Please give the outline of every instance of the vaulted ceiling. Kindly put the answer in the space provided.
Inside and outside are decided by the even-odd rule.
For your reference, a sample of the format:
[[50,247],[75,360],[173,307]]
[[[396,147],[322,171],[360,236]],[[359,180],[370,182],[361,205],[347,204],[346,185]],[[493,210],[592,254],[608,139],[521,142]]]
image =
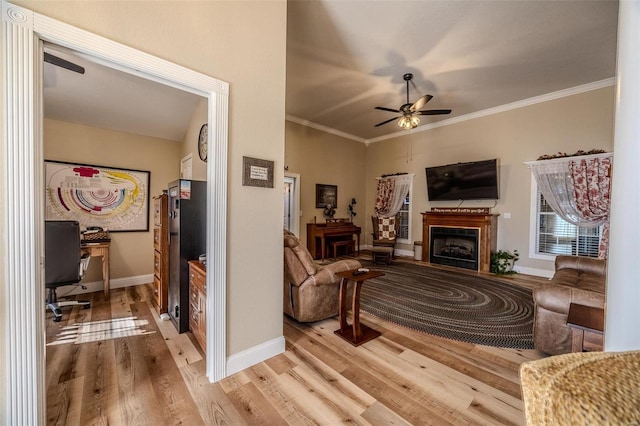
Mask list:
[[393,122],[377,127],[373,126],[399,114],[374,109],[377,105],[397,110],[406,101],[403,73],[414,73],[415,87],[410,87],[410,103],[427,93],[434,97],[424,108],[451,109],[451,115],[421,116],[421,125],[454,118],[534,97],[615,77],[618,1],[401,1],[289,0],[288,5],[287,86],[286,110],[291,119],[314,124],[368,140],[399,132],[400,128]]
[[[289,0],[287,22],[287,61],[286,106],[287,119],[363,141],[382,139],[403,131],[393,121],[378,127],[373,126],[400,114],[373,109],[377,106],[396,109],[406,102],[405,72],[414,74],[409,94],[410,103],[427,94],[434,96],[422,109],[452,109],[451,115],[422,116],[419,128],[445,120],[455,120],[500,106],[555,92],[609,80],[615,77],[618,2],[610,0],[576,1],[555,0],[469,1],[433,0],[413,1]],[[69,52],[57,53],[92,69],[83,76],[45,63],[45,117],[178,140],[184,135],[191,113],[199,100],[197,96],[99,65]]]

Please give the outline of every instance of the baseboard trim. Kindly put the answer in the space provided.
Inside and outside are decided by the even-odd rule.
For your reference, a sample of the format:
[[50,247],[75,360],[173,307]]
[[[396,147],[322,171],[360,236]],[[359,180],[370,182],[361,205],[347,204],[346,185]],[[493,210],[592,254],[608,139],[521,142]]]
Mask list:
[[[412,257],[413,259],[414,255],[414,251],[412,250],[404,250],[395,248],[394,251],[394,255],[399,256]],[[366,244],[363,244],[359,246],[361,250],[369,250],[374,246]]]
[[[95,282],[81,283],[81,284],[88,288],[84,289],[79,285],[61,288],[57,290],[58,297],[64,297],[70,295],[74,295],[102,291],[104,290],[104,286],[103,281],[93,281]],[[115,279],[110,279],[110,289],[114,289],[140,285],[151,283],[153,282],[153,274],[146,275],[142,275]],[[63,292],[68,288],[68,292]]]
[[535,276],[547,278],[552,278],[553,274],[554,276],[554,271],[545,270],[543,269],[524,267],[518,266],[514,266],[514,270],[522,274]]
[[[547,278],[551,279],[554,274],[554,271],[536,268],[525,267],[519,266],[515,266],[514,270],[522,274]],[[401,256],[405,256],[409,257],[414,258],[414,251],[406,250],[394,249],[394,255]],[[370,245],[360,245],[361,249],[370,249],[373,247]]]
[[409,250],[395,249],[393,254],[399,256],[414,257],[414,252],[413,250]]
[[284,353],[285,349],[285,341],[284,336],[281,336],[228,357],[227,362],[227,376],[228,376],[257,364],[279,354]]

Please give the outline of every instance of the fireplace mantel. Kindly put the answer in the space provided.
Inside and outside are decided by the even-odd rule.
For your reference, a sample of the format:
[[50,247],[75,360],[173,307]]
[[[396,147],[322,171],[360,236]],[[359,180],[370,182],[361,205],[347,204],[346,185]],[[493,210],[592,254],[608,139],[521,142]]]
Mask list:
[[465,228],[472,228],[479,229],[479,271],[484,272],[489,272],[490,268],[490,264],[491,252],[497,250],[497,220],[498,214],[472,213],[434,212],[423,212],[423,239],[422,260],[428,262],[430,258],[430,245],[431,240],[430,229],[433,226],[442,227]]

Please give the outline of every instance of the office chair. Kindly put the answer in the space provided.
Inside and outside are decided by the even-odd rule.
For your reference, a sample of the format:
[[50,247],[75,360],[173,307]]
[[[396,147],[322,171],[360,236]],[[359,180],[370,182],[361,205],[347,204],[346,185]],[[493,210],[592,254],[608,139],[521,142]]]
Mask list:
[[45,286],[48,290],[47,306],[54,314],[53,322],[59,322],[62,317],[61,307],[72,306],[82,306],[86,309],[90,307],[90,302],[82,300],[64,301],[57,302],[56,289],[61,286],[72,285],[78,285],[82,278],[90,259],[88,255],[81,256],[81,241],[79,223],[75,221],[45,221]]

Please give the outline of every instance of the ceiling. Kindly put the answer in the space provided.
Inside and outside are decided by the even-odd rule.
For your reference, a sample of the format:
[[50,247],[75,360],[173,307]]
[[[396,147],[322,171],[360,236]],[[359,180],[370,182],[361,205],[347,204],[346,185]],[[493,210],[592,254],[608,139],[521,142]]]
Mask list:
[[[373,109],[377,106],[397,109],[406,102],[406,87],[402,75],[408,72],[415,74],[409,93],[410,103],[428,93],[434,97],[423,109],[452,109],[451,115],[421,117],[421,127],[444,120],[459,120],[468,115],[531,98],[615,77],[618,2],[613,0],[574,1],[570,0],[542,1],[524,0],[494,1],[434,1],[288,0],[286,107],[287,119],[361,141],[380,140],[402,132],[394,121],[379,127],[373,126],[397,114]],[[45,117],[178,140],[183,137],[199,97],[77,58],[70,58],[83,62],[88,70],[83,76],[45,63]]]
[[100,64],[95,59],[66,50],[61,47],[46,45],[44,51],[85,68],[85,74],[80,74],[45,62],[43,75],[44,97],[44,116],[47,118],[148,136],[175,141],[182,141],[185,135],[196,106],[203,97]]

